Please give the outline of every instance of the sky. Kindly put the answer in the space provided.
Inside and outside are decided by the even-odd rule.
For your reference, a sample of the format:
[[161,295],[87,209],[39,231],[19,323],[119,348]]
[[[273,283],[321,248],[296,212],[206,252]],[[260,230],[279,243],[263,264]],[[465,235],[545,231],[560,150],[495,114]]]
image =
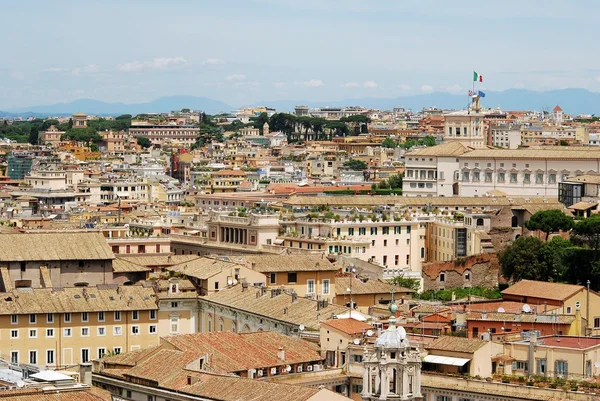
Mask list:
[[567,88],[583,88],[600,93],[600,55],[597,39],[597,22],[600,16],[600,2],[589,0],[570,2],[555,0],[455,0],[238,0],[71,0],[0,0],[0,38],[0,110],[86,98],[112,102],[138,103],[172,95],[204,96],[237,106],[271,100],[299,100],[322,101],[370,97],[391,97],[436,92],[466,93],[471,87],[473,69],[484,76],[480,89],[493,90],[523,88],[540,91]]

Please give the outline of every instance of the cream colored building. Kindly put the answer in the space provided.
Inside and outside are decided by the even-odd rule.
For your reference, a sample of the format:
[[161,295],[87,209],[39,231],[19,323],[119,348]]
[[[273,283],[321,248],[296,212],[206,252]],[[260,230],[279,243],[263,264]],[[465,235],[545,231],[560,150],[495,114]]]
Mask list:
[[444,141],[449,142],[459,142],[466,146],[477,147],[482,147],[486,145],[485,131],[484,126],[484,119],[485,115],[481,113],[481,109],[479,105],[478,97],[468,110],[462,110],[450,113],[445,115]]
[[3,358],[15,363],[26,363],[39,366],[58,367],[88,362],[109,353],[118,353],[158,345],[158,319],[155,293],[152,289],[139,286],[99,286],[45,289],[18,289],[0,294],[3,300],[0,306],[0,353]]
[[250,213],[244,217],[234,216],[229,216],[229,212],[219,212],[212,210],[209,213],[207,222],[208,232],[208,244],[228,246],[229,245],[251,248],[259,248],[264,245],[271,245],[275,242],[279,229],[278,215],[264,214],[258,214]]

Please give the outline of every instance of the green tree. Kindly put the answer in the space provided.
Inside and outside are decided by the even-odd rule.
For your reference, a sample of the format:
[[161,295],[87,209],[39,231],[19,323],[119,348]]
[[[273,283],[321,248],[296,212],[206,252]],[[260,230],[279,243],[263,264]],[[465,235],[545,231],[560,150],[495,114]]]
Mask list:
[[151,140],[146,137],[139,136],[137,137],[136,138],[138,146],[139,144],[142,148],[146,149],[152,146],[152,144]]
[[535,213],[531,216],[529,220],[525,222],[525,226],[528,230],[535,231],[539,230],[545,233],[545,240],[547,241],[551,233],[556,232],[560,230],[565,231],[569,230],[572,226],[573,222],[573,218],[566,216],[560,209],[551,209],[549,210],[542,210]]
[[388,182],[391,189],[397,189],[402,188],[402,183],[403,179],[402,175],[398,174],[394,175],[392,175],[388,177]]
[[405,276],[403,275],[399,275],[389,280],[389,283],[398,286],[414,290],[415,291],[419,291],[420,289],[420,280],[416,278],[403,277]]
[[397,143],[392,138],[388,137],[382,142],[381,146],[385,148],[393,148],[397,147]]
[[593,251],[593,260],[595,261],[597,258],[597,253],[600,246],[600,215],[595,214],[583,220],[574,223],[573,228],[573,234],[584,238],[587,244]]
[[423,144],[426,146],[434,146],[437,144],[436,141],[435,137],[431,136],[425,136],[423,139]]
[[37,145],[39,140],[39,132],[37,127],[32,127],[28,138],[28,142],[31,144]]
[[223,134],[220,128],[215,127],[211,126],[202,126],[194,144],[190,148],[194,149],[202,147],[211,142],[223,142],[224,140]]
[[263,135],[263,128],[264,124],[269,122],[269,118],[266,112],[261,112],[258,116],[249,118],[252,122],[254,127],[259,129],[260,130],[260,134]]
[[502,275],[508,280],[517,281],[525,279],[544,281],[558,281],[563,280],[568,273],[569,268],[567,256],[572,246],[569,240],[566,240],[561,237],[555,237],[550,241],[544,242],[535,237],[526,236],[520,237],[502,251],[499,255]]
[[344,161],[343,167],[356,171],[361,171],[367,169],[367,163],[361,160],[357,159],[351,159],[345,162]]
[[69,118],[68,125],[68,129],[72,129],[73,127],[73,119],[71,118]]

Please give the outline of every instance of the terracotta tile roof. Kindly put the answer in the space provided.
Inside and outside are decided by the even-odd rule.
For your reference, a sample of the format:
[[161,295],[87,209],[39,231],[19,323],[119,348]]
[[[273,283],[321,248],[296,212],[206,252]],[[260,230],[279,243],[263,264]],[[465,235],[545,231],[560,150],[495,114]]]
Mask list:
[[216,304],[221,305],[278,320],[296,325],[304,325],[307,330],[318,330],[320,326],[320,319],[328,318],[333,314],[337,315],[347,312],[348,308],[330,304],[321,310],[317,310],[317,301],[311,300],[306,298],[298,297],[296,302],[292,304],[292,296],[282,290],[280,295],[272,297],[271,290],[266,290],[264,295],[260,296],[260,288],[250,286],[246,291],[242,291],[242,286],[238,284],[233,286],[205,296],[201,296],[200,299]]
[[0,391],[0,399],[4,399],[12,401],[112,401],[112,396],[108,391],[93,387],[85,388],[73,390],[72,388],[61,390],[45,390],[38,388],[11,390]]
[[440,350],[441,351],[453,351],[467,353],[473,353],[486,344],[486,342],[481,340],[450,336],[441,336],[430,344],[426,346],[426,349],[432,351]]
[[112,251],[102,234],[98,233],[76,232],[78,233],[44,233],[12,234],[2,235],[2,241],[0,241],[0,262],[15,261],[45,261],[68,260],[98,260],[115,259]]
[[542,148],[526,148],[510,150],[511,149],[476,149],[466,153],[461,156],[463,158],[490,159],[568,159],[572,160],[576,159],[583,160],[595,160],[600,158],[596,152],[590,152],[588,148],[580,147],[549,146]]
[[215,172],[211,175],[216,176],[244,176],[248,175],[243,171],[239,170],[223,170]]
[[568,284],[554,283],[530,280],[521,280],[501,292],[504,295],[527,297],[563,301],[580,291],[585,290],[584,286]]
[[132,255],[119,254],[117,258],[131,262],[137,264],[141,266],[152,267],[161,267],[170,266],[178,264],[192,260],[200,258],[199,256],[195,255],[148,255],[130,254]]
[[350,318],[346,319],[332,319],[325,321],[320,324],[328,326],[340,331],[349,335],[353,335],[360,334],[368,330],[374,330],[374,327],[369,324],[357,320],[355,319]]
[[541,314],[526,314],[504,313],[493,313],[471,312],[466,318],[467,321],[486,321],[509,322],[534,323],[539,324],[571,324],[575,319],[575,315],[562,315],[549,314],[545,315]]
[[330,262],[327,258],[323,258],[319,255],[278,255],[262,254],[260,255],[252,255],[244,256],[247,266],[256,271],[265,273],[270,272],[285,272],[308,271],[336,271],[340,268],[335,264]]
[[282,400],[291,401],[309,401],[313,399],[336,401],[341,400],[350,400],[349,398],[326,389],[319,389],[308,387],[262,381],[229,376],[225,376],[210,374],[198,374],[199,381],[191,385],[183,387],[180,391],[209,399],[221,401],[278,401]]
[[129,259],[119,258],[121,257],[117,257],[113,261],[112,265],[113,269],[113,272],[117,273],[130,272],[143,272],[152,271],[152,269],[135,263]]
[[336,292],[338,294],[346,294],[348,288],[352,288],[352,294],[391,294],[392,288],[396,294],[399,298],[403,294],[416,292],[414,290],[390,284],[382,280],[376,279],[370,279],[365,282],[353,276],[347,275],[343,276],[336,276],[335,280]]
[[462,155],[470,150],[469,148],[460,142],[452,141],[440,145],[429,147],[425,147],[414,150],[405,154],[405,159],[410,157],[417,156],[455,156]]
[[0,293],[0,315],[19,314],[82,312],[115,311],[150,310],[157,310],[156,297],[153,289],[140,286],[129,286],[103,285],[95,287],[77,287],[49,289],[45,288],[35,289],[28,288],[16,289],[10,292]]
[[203,280],[207,279],[215,275],[220,273],[224,270],[229,270],[233,273],[232,269],[239,266],[237,263],[230,262],[206,257],[197,257],[197,258],[175,265],[169,267],[168,270],[181,273],[187,276]]

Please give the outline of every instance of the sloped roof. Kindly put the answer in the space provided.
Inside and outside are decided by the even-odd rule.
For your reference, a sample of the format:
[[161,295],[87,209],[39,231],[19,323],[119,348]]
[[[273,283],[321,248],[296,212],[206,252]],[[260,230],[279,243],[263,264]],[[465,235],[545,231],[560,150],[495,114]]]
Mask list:
[[61,289],[38,288],[34,289],[28,288],[14,290],[10,292],[0,293],[0,315],[48,313],[118,311],[147,310],[157,310],[155,293],[153,289],[140,286],[101,285],[96,287],[72,287]]
[[134,263],[128,259],[125,259],[118,257],[114,259],[112,264],[113,268],[113,272],[117,273],[130,272],[143,272],[152,271],[152,269],[148,267]]
[[419,148],[413,151],[405,153],[405,157],[422,156],[458,156],[463,154],[469,151],[469,148],[460,142],[456,141],[452,141],[443,144],[430,147]]
[[[348,288],[352,287],[352,294],[390,294],[393,290],[396,294],[411,293],[415,292],[414,290],[390,284],[382,280],[376,279],[371,279],[365,282],[353,276],[347,275],[342,276],[338,276],[335,278],[336,292],[338,294],[346,294]],[[350,284],[351,280],[353,284]]]
[[317,310],[317,301],[312,300],[298,296],[296,303],[292,303],[292,296],[288,294],[284,291],[279,295],[272,297],[270,289],[266,291],[265,295],[260,296],[260,289],[256,287],[250,287],[246,290],[242,292],[242,285],[237,284],[233,286],[199,298],[213,303],[226,306],[251,313],[263,316],[297,325],[303,325],[309,330],[318,330],[320,326],[320,319],[347,312],[349,309],[345,307],[330,304],[321,310]]
[[182,263],[201,258],[200,256],[194,255],[158,255],[136,254],[119,254],[116,258],[123,260],[142,266],[151,267],[160,266],[158,267],[176,265]]
[[101,233],[77,232],[79,233],[46,233],[10,234],[2,234],[0,240],[0,262],[17,261],[45,261],[68,260],[101,260],[114,259],[114,254]]
[[253,264],[252,269],[259,272],[284,272],[307,271],[336,271],[340,268],[326,258],[323,258],[319,255],[286,255],[262,254],[260,255],[250,255],[244,256],[244,260],[251,265]]
[[584,286],[568,284],[554,283],[530,280],[522,280],[502,291],[502,295],[508,295],[546,299],[563,301],[580,291],[585,289]]
[[320,324],[331,327],[346,334],[351,335],[360,334],[365,331],[370,330],[374,330],[374,327],[371,325],[358,320],[351,318],[346,319],[334,319],[326,320]]
[[221,272],[225,269],[232,269],[239,265],[235,263],[206,257],[197,257],[197,258],[175,265],[168,267],[168,270],[182,273],[188,276],[204,280],[209,278]]
[[447,351],[451,351],[469,353],[473,353],[486,344],[486,342],[478,339],[473,339],[451,336],[441,336],[430,344],[425,347],[427,349],[433,351],[438,350]]

